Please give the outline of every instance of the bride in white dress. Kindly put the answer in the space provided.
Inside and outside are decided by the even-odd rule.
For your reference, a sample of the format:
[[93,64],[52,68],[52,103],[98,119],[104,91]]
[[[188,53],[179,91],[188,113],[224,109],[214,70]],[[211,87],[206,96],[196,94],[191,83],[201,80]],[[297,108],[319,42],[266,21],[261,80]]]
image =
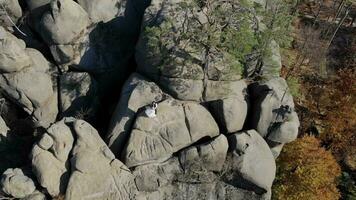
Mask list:
[[152,118],[156,117],[157,102],[156,104],[155,100],[150,106],[146,106],[145,113],[147,116],[147,117]]

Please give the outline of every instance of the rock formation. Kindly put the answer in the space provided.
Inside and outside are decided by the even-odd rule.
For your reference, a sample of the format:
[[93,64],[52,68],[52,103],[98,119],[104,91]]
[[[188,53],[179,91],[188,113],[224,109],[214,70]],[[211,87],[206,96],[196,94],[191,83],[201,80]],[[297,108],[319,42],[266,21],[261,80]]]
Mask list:
[[[177,44],[168,43],[171,49],[165,53],[150,45],[148,28],[164,28],[164,21],[168,21],[177,29],[184,28],[184,15],[187,11],[178,7],[184,0],[150,0],[143,1],[125,0],[27,0],[20,4],[15,0],[5,2],[0,0],[0,4],[6,4],[7,15],[0,14],[0,78],[1,96],[21,113],[21,117],[33,123],[30,129],[33,146],[25,166],[15,166],[3,172],[0,183],[0,196],[30,200],[37,200],[63,198],[67,200],[90,199],[126,200],[210,199],[219,200],[270,199],[272,185],[276,171],[275,161],[285,144],[297,139],[299,122],[286,81],[273,72],[281,66],[278,43],[272,41],[269,47],[273,54],[262,58],[263,70],[256,68],[253,51],[248,62],[243,63],[211,47],[207,56],[206,49],[192,45],[187,40]],[[14,117],[7,116],[0,111],[0,146],[3,138],[9,138],[18,134],[12,122]],[[8,15],[16,23],[25,11],[29,15],[25,27],[30,34],[23,40],[6,19]],[[154,116],[147,116],[144,110],[154,102],[158,104]],[[230,70],[232,65],[246,68],[247,74]],[[249,76],[254,74],[265,75],[263,80],[254,81]],[[204,21],[203,10],[197,10],[197,16]],[[111,117],[110,121],[101,116],[102,112]],[[34,41],[44,48],[35,49]],[[255,27],[254,21],[249,21],[251,30]]]

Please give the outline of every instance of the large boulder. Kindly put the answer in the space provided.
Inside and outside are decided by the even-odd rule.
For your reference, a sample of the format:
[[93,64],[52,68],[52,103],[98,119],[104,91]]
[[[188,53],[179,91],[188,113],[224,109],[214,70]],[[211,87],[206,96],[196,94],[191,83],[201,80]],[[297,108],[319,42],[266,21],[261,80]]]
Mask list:
[[[226,84],[224,87],[224,82],[209,82],[208,87],[207,93],[213,93],[209,96],[216,97],[211,99],[210,105],[212,114],[217,121],[223,132],[229,133],[233,133],[241,130],[244,126],[246,119],[249,107],[248,103],[247,84],[243,81],[238,81],[231,84]],[[221,90],[228,91],[228,94],[221,94]]]
[[114,18],[119,14],[121,6],[119,5],[124,1],[120,0],[78,0],[78,4],[88,13],[89,17],[93,23],[97,23],[101,21],[103,22],[107,22]]
[[254,130],[253,130],[233,134],[228,138],[229,142],[230,154],[231,155],[229,164],[231,168],[232,178],[231,183],[244,188],[248,189],[252,189],[261,194],[265,193],[270,195],[271,187],[275,177],[276,169],[276,164],[272,153],[268,145],[262,137]]
[[84,199],[89,198],[115,200],[119,199],[126,200],[134,199],[137,190],[134,181],[134,177],[123,163],[116,159],[114,155],[101,139],[97,131],[89,124],[81,120],[75,120],[72,125],[76,136],[76,142],[72,152],[72,156],[71,160],[72,170],[67,189],[65,199],[68,200]]
[[23,198],[27,196],[28,196],[34,192],[36,188],[34,183],[29,177],[25,175],[22,169],[16,168],[14,169],[10,168],[5,171],[1,177],[0,183],[1,189],[4,193],[15,198]]
[[205,137],[216,137],[219,133],[219,129],[213,118],[208,111],[202,106],[196,103],[182,103],[172,100],[167,100],[158,104],[157,113],[157,117],[153,118],[147,117],[143,112],[138,114],[126,146],[123,152],[123,159],[125,164],[129,167],[165,160],[170,157],[174,153],[181,149],[190,145]]
[[0,16],[0,25],[6,27],[11,27],[15,25],[20,17],[22,16],[22,11],[18,0],[0,0],[1,9]]
[[51,10],[46,12],[42,17],[41,22],[41,34],[44,40],[49,44],[69,44],[78,38],[82,34],[84,33],[89,23],[88,15],[83,8],[75,2],[71,0],[55,0],[50,3]]
[[46,200],[46,196],[42,193],[41,192],[36,190],[36,191],[31,194],[30,195],[26,197],[21,199],[22,200]]
[[2,27],[0,27],[0,72],[3,73],[9,73],[19,71],[25,67],[26,67],[30,66],[32,61],[31,60],[29,56],[26,52],[26,47],[25,43],[21,40],[17,39],[15,36],[8,32]]
[[49,8],[44,11],[37,13],[39,14],[34,13],[34,17],[41,18],[39,24],[36,19],[35,27],[40,34],[44,40],[49,46],[52,54],[55,60],[59,64],[64,64],[69,63],[76,59],[80,56],[80,47],[85,43],[87,28],[89,26],[90,22],[88,15],[84,9],[78,4],[74,1],[70,0],[56,0],[49,3]]
[[65,193],[66,187],[69,177],[69,164],[67,160],[73,144],[74,143],[74,139],[70,129],[65,123],[64,120],[52,125],[42,137],[37,144],[33,147],[32,152],[30,157],[32,161],[32,167],[33,171],[36,176],[38,181],[42,187],[46,189],[49,194],[53,197]]
[[180,163],[184,171],[189,171],[190,167],[196,167],[193,165],[198,165],[206,170],[211,171],[217,172],[222,171],[228,149],[228,141],[224,135],[220,135],[212,140],[212,141],[202,144],[186,148],[180,152],[179,157]]
[[27,53],[30,58],[31,56],[32,63],[31,67],[32,67],[37,70],[36,71],[44,73],[56,72],[57,70],[44,56],[41,52],[35,49],[31,48],[26,48],[26,53]]
[[257,130],[257,132],[261,134],[261,136],[265,137],[275,142],[284,143],[290,142],[296,139],[297,137],[299,125],[299,120],[297,115],[294,110],[294,105],[293,98],[289,91],[289,88],[286,82],[283,78],[275,78],[263,83],[256,83],[251,85],[250,89],[251,93],[251,99],[255,100],[252,104],[251,127]]
[[226,138],[223,134],[205,143],[189,147],[184,149],[174,156],[163,162],[141,165],[134,168],[133,172],[138,190],[142,192],[152,192],[157,191],[161,188],[173,184],[173,182],[213,182],[217,179],[213,172],[219,172],[222,170],[225,160],[228,148],[228,143]]
[[135,182],[139,191],[148,192],[152,192],[156,191],[161,187],[172,184],[173,180],[177,180],[177,176],[184,172],[180,165],[178,157],[172,157],[166,161],[158,163],[155,163],[138,166],[132,171],[135,177]]
[[57,106],[57,96],[53,88],[51,77],[46,73],[36,71],[32,68],[27,68],[23,70],[15,73],[7,74],[1,74],[0,79],[0,85],[4,92],[12,99],[24,109],[28,114],[32,116],[35,122],[38,122],[38,125],[46,127],[55,120],[58,111]]
[[202,97],[204,90],[203,80],[186,79],[182,78],[173,78],[161,77],[158,82],[159,82],[159,85],[163,88],[171,95],[175,98],[182,100],[192,100],[198,101],[202,100],[203,96]]
[[147,80],[139,74],[134,73],[130,77],[126,82],[122,89],[120,99],[113,114],[109,128],[107,136],[107,143],[110,148],[116,155],[120,156],[123,149],[126,143],[131,132],[131,128],[134,122],[135,117],[137,112],[142,108],[150,104],[154,101],[158,102],[162,100],[165,95],[158,86],[154,83]]
[[0,33],[3,33],[1,43],[3,46],[0,51],[3,51],[0,58],[0,67],[3,71],[0,75],[0,86],[6,96],[20,106],[31,116],[38,126],[48,127],[56,118],[58,112],[57,103],[57,96],[51,74],[51,67],[41,53],[33,49],[25,49],[24,43],[9,33],[0,28]]
[[274,142],[282,143],[282,144],[291,142],[297,139],[298,133],[298,131],[300,124],[297,113],[294,111],[292,112],[286,113],[285,120],[281,123],[277,123],[277,125],[273,126],[271,131],[268,137],[268,139]]
[[31,157],[33,171],[40,185],[51,197],[64,196],[68,200],[72,200],[89,198],[117,200],[118,199],[134,199],[137,190],[134,181],[134,177],[126,166],[117,159],[100,137],[97,131],[89,124],[82,120],[77,120],[73,118],[64,118],[64,119],[52,125],[35,145],[32,150]]

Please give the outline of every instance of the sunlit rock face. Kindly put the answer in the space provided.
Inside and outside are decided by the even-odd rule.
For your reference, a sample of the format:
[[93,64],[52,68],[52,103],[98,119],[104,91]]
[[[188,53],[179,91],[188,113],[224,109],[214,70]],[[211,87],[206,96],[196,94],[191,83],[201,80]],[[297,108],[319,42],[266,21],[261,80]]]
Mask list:
[[13,102],[18,105],[31,116],[35,123],[40,126],[47,127],[54,122],[58,112],[57,103],[57,95],[51,73],[52,69],[50,63],[45,59],[41,53],[34,49],[27,48],[24,42],[2,28],[0,26],[0,50],[1,54],[0,59],[0,86],[4,94]]
[[5,28],[12,31],[14,30],[14,26],[21,17],[23,13],[18,0],[10,0],[6,1],[2,0],[0,2],[2,10],[0,14],[0,25]]
[[66,199],[83,199],[93,197],[100,199],[133,199],[136,193],[136,187],[134,184],[134,177],[123,163],[116,159],[113,154],[102,140],[95,129],[91,125],[84,121],[71,118],[66,118],[51,126],[34,147],[31,154],[32,166],[33,171],[40,185],[53,197],[64,194]]

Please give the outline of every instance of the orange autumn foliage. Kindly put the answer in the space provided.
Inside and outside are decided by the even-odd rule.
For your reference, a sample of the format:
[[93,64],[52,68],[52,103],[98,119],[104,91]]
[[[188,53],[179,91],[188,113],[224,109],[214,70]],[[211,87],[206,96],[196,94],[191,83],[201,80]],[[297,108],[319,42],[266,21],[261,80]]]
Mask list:
[[[308,133],[317,134],[319,139],[321,139],[323,146],[329,150],[330,149],[338,161],[342,160],[345,152],[352,148],[356,148],[356,70],[352,68],[345,68],[335,73],[335,75],[328,78],[322,78],[316,73],[311,70],[306,70],[297,75],[301,77],[301,91],[303,98],[296,101],[298,114],[301,120],[301,133]],[[317,133],[309,131],[311,127],[317,127]]]
[[356,148],[356,73],[355,69],[345,69],[339,71],[334,79],[328,83],[328,89],[325,95],[327,95],[323,104],[326,110],[325,117],[323,121],[327,122],[324,130],[321,134],[320,137],[328,147],[333,152],[337,159],[341,160],[345,152],[349,149]]
[[340,195],[337,189],[336,177],[340,176],[341,170],[331,153],[320,146],[320,141],[316,138],[312,136],[304,136],[291,143],[286,145],[277,161],[278,170],[276,179],[273,188],[273,199],[278,200],[336,200],[340,198]]

